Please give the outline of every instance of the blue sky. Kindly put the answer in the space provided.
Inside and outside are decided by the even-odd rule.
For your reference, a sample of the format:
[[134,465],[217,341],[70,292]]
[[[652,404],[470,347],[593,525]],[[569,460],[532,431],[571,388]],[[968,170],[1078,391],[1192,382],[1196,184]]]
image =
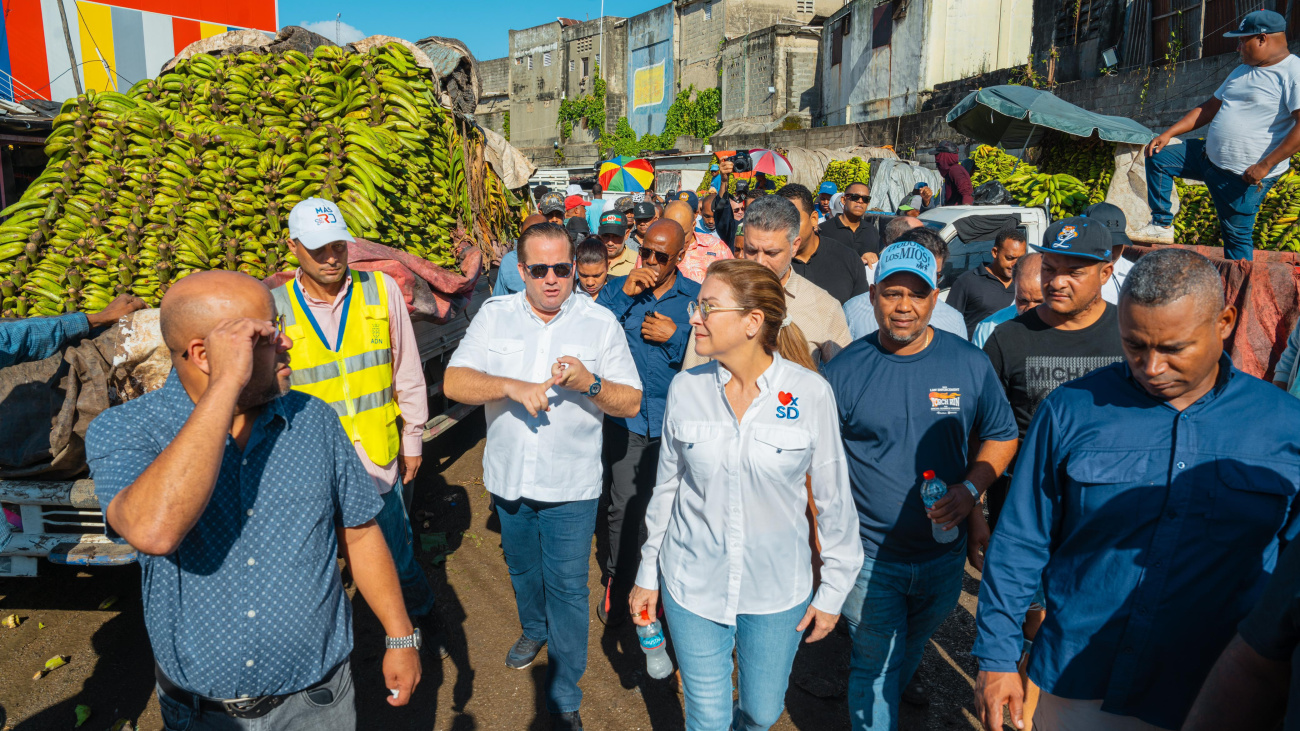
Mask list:
[[[458,38],[467,44],[477,59],[504,57],[508,52],[508,30],[531,27],[553,20],[559,15],[580,20],[600,17],[601,0],[568,0],[561,2],[546,0],[437,0],[421,2],[385,0],[372,0],[362,3],[343,0],[278,0],[280,25],[303,25],[330,38],[334,37],[336,13],[341,13],[343,42],[375,34],[391,35],[413,41],[432,35]],[[605,15],[628,17],[667,3],[669,0],[604,0]]]

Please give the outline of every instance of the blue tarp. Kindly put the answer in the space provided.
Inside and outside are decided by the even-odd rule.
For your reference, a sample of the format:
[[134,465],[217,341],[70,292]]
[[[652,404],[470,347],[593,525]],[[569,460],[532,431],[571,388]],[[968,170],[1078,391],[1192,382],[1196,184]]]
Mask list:
[[947,114],[946,122],[957,131],[984,144],[1014,148],[1030,146],[1047,128],[1085,138],[1097,134],[1102,140],[1144,145],[1156,136],[1150,129],[1128,118],[1098,114],[1069,103],[1049,92],[1018,85],[1001,85],[981,89],[968,95]]

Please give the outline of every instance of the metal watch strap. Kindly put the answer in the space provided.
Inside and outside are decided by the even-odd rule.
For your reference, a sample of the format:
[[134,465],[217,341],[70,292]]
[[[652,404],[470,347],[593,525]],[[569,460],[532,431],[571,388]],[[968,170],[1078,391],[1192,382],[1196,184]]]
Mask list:
[[970,492],[974,498],[978,501],[980,497],[979,491],[976,487],[969,479],[963,481],[963,483]]
[[385,636],[385,645],[386,649],[420,649],[422,642],[421,631],[417,626],[410,636],[394,638]]

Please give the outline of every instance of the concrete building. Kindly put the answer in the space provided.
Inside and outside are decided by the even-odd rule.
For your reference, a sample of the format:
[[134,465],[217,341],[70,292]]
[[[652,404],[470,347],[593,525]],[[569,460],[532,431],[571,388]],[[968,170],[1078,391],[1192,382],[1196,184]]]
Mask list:
[[818,52],[821,34],[818,29],[792,24],[779,24],[726,42],[721,50],[722,135],[744,131],[765,131],[785,125],[811,126],[813,113],[819,109],[817,76],[818,68]]
[[511,140],[513,145],[531,157],[529,148],[551,147],[558,139],[558,113],[565,82],[563,50],[561,40],[563,26],[578,23],[567,19],[558,20],[526,29],[509,31],[509,91],[511,118]]
[[630,125],[637,135],[662,132],[665,125],[667,111],[674,101],[676,92],[674,53],[674,14],[672,4],[667,4],[630,18],[628,28],[627,98],[629,102],[626,115]]
[[821,120],[832,126],[918,112],[921,96],[939,84],[1025,63],[1030,52],[1034,0],[851,0],[825,22],[821,39]]
[[480,62],[477,66],[481,83],[481,92],[475,112],[475,116],[479,124],[500,134],[504,134],[505,117],[509,109],[510,57],[504,57]]
[[[628,38],[627,33],[628,19],[606,16],[603,20],[598,18],[562,28],[562,41],[564,50],[565,98],[574,99],[593,94],[595,74],[598,66],[601,78],[606,81],[606,126],[610,131],[618,118],[624,114],[626,103]],[[569,141],[570,145],[592,144],[599,136],[599,131],[579,125],[574,128]],[[571,157],[570,151],[566,149],[566,156]]]
[[685,89],[692,84],[698,89],[715,88],[720,85],[720,65],[723,43],[780,24],[813,25],[833,14],[844,4],[844,0],[673,0],[674,18],[675,57],[678,68],[677,89]]

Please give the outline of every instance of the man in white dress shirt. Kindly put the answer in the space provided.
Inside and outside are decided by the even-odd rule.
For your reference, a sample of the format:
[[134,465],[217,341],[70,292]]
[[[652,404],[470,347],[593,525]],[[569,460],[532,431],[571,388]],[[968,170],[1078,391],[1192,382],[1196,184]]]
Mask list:
[[488,426],[483,475],[501,522],[502,546],[511,575],[523,634],[507,654],[506,665],[519,670],[529,666],[543,646],[549,644],[547,703],[555,729],[581,729],[579,680],[585,670],[589,615],[588,566],[602,480],[602,415],[632,419],[640,410],[641,384],[622,329],[612,314],[587,296],[574,297],[575,250],[562,226],[538,223],[520,237],[517,248],[525,292],[492,298],[484,303],[446,369],[444,386],[447,397],[462,403],[485,405]]

